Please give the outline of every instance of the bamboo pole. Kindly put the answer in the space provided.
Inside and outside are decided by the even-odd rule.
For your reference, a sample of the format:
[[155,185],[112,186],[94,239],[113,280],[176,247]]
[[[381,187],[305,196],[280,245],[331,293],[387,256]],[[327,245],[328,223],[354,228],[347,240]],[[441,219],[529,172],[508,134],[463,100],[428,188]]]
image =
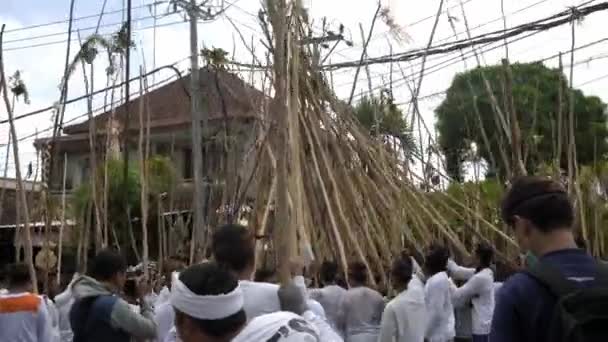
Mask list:
[[[93,115],[92,101],[93,101],[92,95],[94,83],[93,63],[91,63],[90,85],[87,76],[85,60],[81,58],[81,63],[85,88],[85,94],[87,94],[87,114],[89,126],[88,129],[89,155],[89,162],[91,170],[91,188],[95,217],[95,247],[96,253],[102,248],[106,247],[107,243],[107,238],[104,238],[100,208],[98,199],[97,178],[96,136],[97,134],[95,122]],[[81,40],[80,33],[78,33],[78,38],[82,50],[83,45]]]
[[148,267],[149,260],[148,251],[148,211],[149,207],[148,200],[148,184],[147,180],[149,176],[146,164],[147,154],[148,153],[146,145],[144,143],[145,128],[147,126],[144,122],[144,100],[144,96],[143,75],[143,71],[140,66],[140,81],[139,114],[139,138],[138,151],[139,149],[140,182],[141,192],[140,190],[141,212],[142,244],[142,255],[143,259],[144,275],[146,279],[150,279]]
[[360,63],[356,69],[353,82],[348,102],[349,106],[352,102],[356,90],[357,82],[361,67],[364,59],[367,53],[367,49],[369,44],[371,40],[375,25],[382,6],[380,2],[379,2],[371,24],[370,29],[368,33],[368,36],[364,43],[363,48],[360,59]]
[[63,238],[65,226],[66,218],[66,184],[67,176],[66,178],[67,170],[68,158],[67,153],[64,153],[64,160],[63,175],[62,188],[61,207],[62,205],[61,214],[61,222],[59,232],[58,244],[57,269],[56,285],[60,287],[61,275],[62,260],[63,246]]
[[510,120],[512,155],[512,163],[514,170],[514,177],[527,175],[526,169],[523,163],[522,152],[521,133],[517,116],[514,99],[512,91],[513,84],[513,78],[511,69],[508,60],[504,59],[503,58],[502,63],[505,76],[505,84],[506,94],[505,101],[507,105],[505,109],[509,112]]
[[11,106],[8,96],[8,92],[7,81],[5,76],[3,52],[3,37],[5,28],[5,24],[3,24],[0,33],[0,91],[2,92],[9,120],[10,132],[13,142],[13,151],[15,166],[15,170],[17,181],[17,194],[19,198],[17,199],[23,207],[23,213],[26,245],[25,252],[26,262],[29,268],[31,280],[32,280],[34,293],[38,291],[36,271],[34,267],[33,258],[32,242],[29,221],[30,219],[23,179],[21,174],[18,141],[15,124],[13,120],[13,109]]
[[[5,156],[3,175],[3,178],[7,179],[8,170],[8,166],[10,154],[11,143],[12,139],[11,138],[11,134],[8,134],[8,138],[6,147]],[[6,189],[7,188],[3,187],[0,190],[0,223],[2,220],[2,218],[4,210],[4,201]]]

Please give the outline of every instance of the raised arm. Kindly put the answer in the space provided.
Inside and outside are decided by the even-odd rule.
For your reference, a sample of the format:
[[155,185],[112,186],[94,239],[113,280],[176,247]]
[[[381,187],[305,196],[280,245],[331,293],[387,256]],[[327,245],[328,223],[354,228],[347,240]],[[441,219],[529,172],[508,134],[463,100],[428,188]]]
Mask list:
[[449,273],[452,278],[458,280],[465,281],[471,278],[475,273],[475,269],[473,268],[469,268],[460,266],[455,262],[451,259],[448,260],[447,268]]

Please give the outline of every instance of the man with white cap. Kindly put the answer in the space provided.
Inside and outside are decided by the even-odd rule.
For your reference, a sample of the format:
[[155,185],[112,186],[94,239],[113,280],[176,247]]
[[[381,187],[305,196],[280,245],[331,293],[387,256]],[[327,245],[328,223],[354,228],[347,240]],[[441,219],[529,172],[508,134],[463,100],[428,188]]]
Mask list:
[[[243,291],[234,275],[211,262],[191,266],[182,272],[172,285],[170,301],[174,308],[176,316],[175,321],[177,333],[182,342],[247,342],[251,341],[286,342],[317,342],[324,341],[319,336],[319,331],[302,317],[292,312],[277,312],[272,314],[262,315],[248,322],[245,313]],[[298,311],[304,304],[304,298],[294,298],[302,292],[295,286],[290,286],[280,295],[283,299],[292,298],[286,302],[286,307]]]

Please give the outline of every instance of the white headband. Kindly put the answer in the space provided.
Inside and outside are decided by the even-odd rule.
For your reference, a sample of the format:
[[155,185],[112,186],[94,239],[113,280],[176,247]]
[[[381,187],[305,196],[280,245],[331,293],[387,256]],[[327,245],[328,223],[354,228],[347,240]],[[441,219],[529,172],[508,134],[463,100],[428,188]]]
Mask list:
[[240,286],[237,286],[231,293],[216,295],[198,295],[194,293],[184,284],[178,278],[173,280],[171,288],[170,303],[178,310],[194,318],[205,320],[216,320],[225,318],[235,314],[243,309],[244,299]]

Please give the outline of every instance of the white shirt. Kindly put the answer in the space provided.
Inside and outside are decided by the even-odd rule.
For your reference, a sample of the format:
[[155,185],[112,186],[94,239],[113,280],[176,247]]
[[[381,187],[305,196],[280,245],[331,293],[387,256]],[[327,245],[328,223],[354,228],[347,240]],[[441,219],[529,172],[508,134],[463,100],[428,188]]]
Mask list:
[[173,308],[170,302],[165,302],[156,307],[155,314],[154,318],[157,325],[157,342],[164,342],[166,339],[171,329],[174,325],[175,313]]
[[313,289],[309,290],[310,298],[315,300],[320,303],[323,308],[325,312],[326,317],[329,323],[334,329],[338,330],[338,317],[341,303],[346,292],[345,288],[335,285],[330,285],[320,289]]
[[278,294],[279,285],[261,282],[256,282],[245,280],[240,280],[239,284],[244,296],[244,308],[248,321],[262,315],[277,312],[281,310]]
[[45,296],[40,296],[43,300],[46,307],[48,313],[51,326],[52,342],[61,342],[61,338],[59,326],[59,313],[57,308],[55,304],[49,298]]
[[379,342],[423,342],[425,335],[427,323],[427,313],[424,290],[424,285],[418,277],[414,275],[408,285],[407,290],[403,291],[396,297],[388,303],[384,311],[382,318]]
[[259,316],[252,320],[247,325],[231,342],[259,342],[264,341],[287,342],[326,342],[321,340],[319,331],[302,317],[293,313],[285,312],[274,312],[276,313]]
[[494,289],[494,277],[491,269],[485,268],[471,277],[464,285],[459,288],[453,288],[453,300],[455,306],[462,306],[469,305],[472,301],[472,331],[474,335],[486,335],[490,333],[492,318],[495,304]]
[[154,307],[158,307],[164,303],[169,301],[170,295],[170,291],[168,287],[166,286],[164,286],[161,290],[159,294],[156,298],[156,299]]
[[0,341],[13,342],[46,342],[53,341],[51,322],[47,309],[43,299],[36,295],[25,292],[24,293],[4,294],[0,295]]
[[74,302],[74,298],[72,294],[71,288],[69,285],[66,290],[55,297],[55,301],[58,312],[60,338],[61,342],[72,342],[73,334],[70,323],[69,315],[72,306]]
[[451,278],[458,280],[465,281],[469,279],[475,274],[476,270],[475,268],[469,268],[460,266],[455,262],[451,259],[449,259],[448,262],[447,267],[448,271],[450,274]]
[[427,305],[428,315],[428,322],[426,336],[429,342],[443,342],[452,340],[455,336],[455,323],[454,310],[452,302],[451,287],[451,282],[447,276],[446,272],[439,272],[428,279],[425,285],[425,301]]
[[362,286],[349,289],[344,295],[339,315],[340,319],[339,325],[344,333],[346,342],[362,342],[377,341],[380,328],[380,324],[385,304],[383,297],[377,291]]

